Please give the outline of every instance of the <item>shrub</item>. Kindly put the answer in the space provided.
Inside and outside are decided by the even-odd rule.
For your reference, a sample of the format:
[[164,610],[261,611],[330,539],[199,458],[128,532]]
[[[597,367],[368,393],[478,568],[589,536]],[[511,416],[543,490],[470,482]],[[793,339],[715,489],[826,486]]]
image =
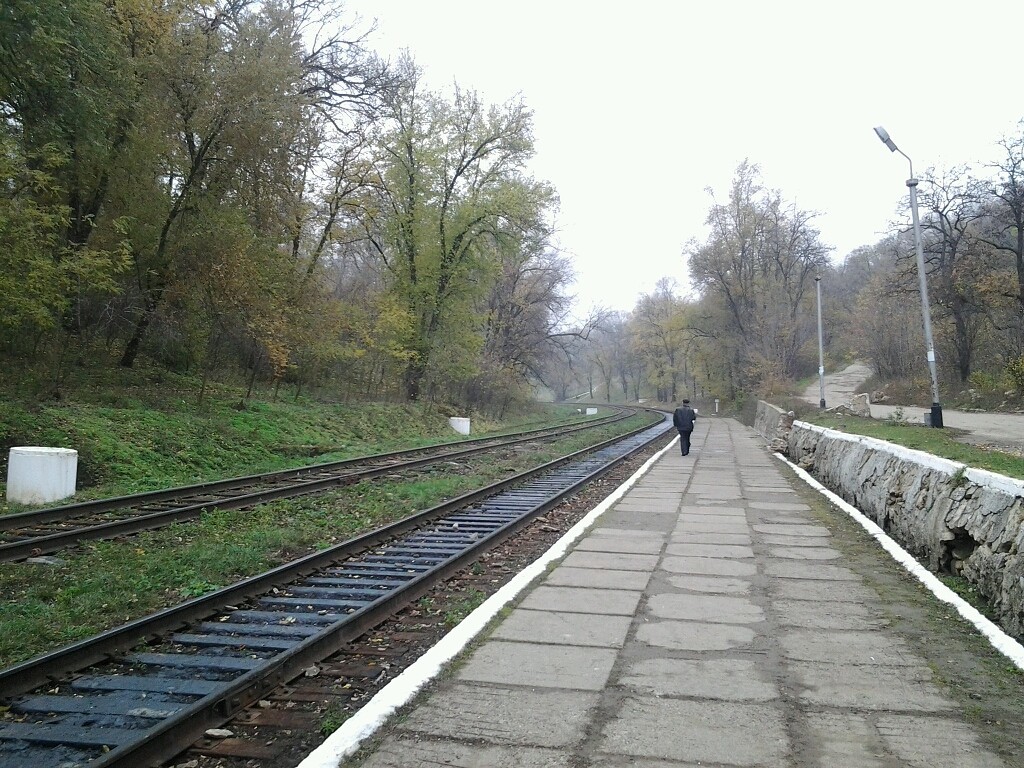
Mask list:
[[1007,376],[1010,380],[1018,393],[1024,393],[1024,354],[1007,364],[1005,371]]
[[968,381],[971,387],[985,394],[1001,393],[1004,388],[1004,383],[1001,376],[983,371],[975,371],[970,374]]

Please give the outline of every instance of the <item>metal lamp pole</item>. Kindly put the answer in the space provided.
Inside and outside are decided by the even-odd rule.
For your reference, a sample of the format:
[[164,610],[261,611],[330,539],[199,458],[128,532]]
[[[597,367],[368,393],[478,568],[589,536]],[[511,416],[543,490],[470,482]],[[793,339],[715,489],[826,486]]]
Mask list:
[[942,408],[939,397],[936,363],[933,340],[923,252],[918,211],[917,192],[918,179],[914,178],[912,160],[897,147],[883,127],[879,126],[873,129],[882,142],[893,152],[898,152],[905,157],[910,165],[910,178],[905,182],[909,189],[920,291],[922,304],[922,314],[927,353],[927,360],[931,378],[932,398],[930,427],[943,428]]
[[822,320],[820,276],[815,277],[817,296],[817,318],[818,338],[819,366],[818,370],[819,378],[820,400],[820,408],[824,410],[826,407],[824,384],[824,369],[823,346]]

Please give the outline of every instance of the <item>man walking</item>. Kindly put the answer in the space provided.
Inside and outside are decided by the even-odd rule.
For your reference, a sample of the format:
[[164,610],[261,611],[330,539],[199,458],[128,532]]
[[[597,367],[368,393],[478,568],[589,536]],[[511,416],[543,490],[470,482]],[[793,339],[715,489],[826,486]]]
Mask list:
[[673,412],[673,423],[679,433],[681,440],[681,452],[683,456],[688,455],[690,448],[690,440],[694,425],[697,415],[695,410],[689,406],[689,399],[683,399],[682,404]]

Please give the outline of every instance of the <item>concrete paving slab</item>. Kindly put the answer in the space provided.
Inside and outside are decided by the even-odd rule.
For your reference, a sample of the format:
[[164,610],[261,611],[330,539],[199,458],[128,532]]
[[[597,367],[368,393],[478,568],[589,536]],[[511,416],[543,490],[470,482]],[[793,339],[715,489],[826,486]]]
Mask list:
[[810,512],[810,507],[803,503],[796,503],[789,501],[765,501],[751,500],[747,503],[750,509],[773,511],[797,511]]
[[682,537],[688,533],[723,533],[744,534],[748,533],[749,528],[745,521],[738,520],[734,521],[725,519],[713,521],[695,516],[678,521],[672,532],[673,537]]
[[557,748],[564,748],[583,742],[588,723],[600,699],[599,694],[591,692],[505,688],[466,684],[456,684],[433,696],[410,713],[399,726],[400,730],[437,738],[452,738],[464,741],[482,741],[498,745],[512,745]]
[[521,608],[514,610],[491,634],[497,639],[556,644],[619,648],[623,646],[632,621],[632,615],[618,616],[603,614],[573,613],[526,610]]
[[811,560],[818,561],[835,560],[840,558],[840,553],[833,549],[825,547],[816,548],[810,547],[776,547],[769,548],[770,555],[777,558],[801,560]]
[[753,576],[757,570],[756,564],[742,561],[702,557],[673,557],[664,557],[661,564],[662,568],[671,573],[690,573],[704,575],[743,576]]
[[631,492],[616,502],[617,505],[642,504],[667,504],[678,505],[684,496],[686,486],[690,479],[689,477],[676,477],[670,480],[666,479],[659,480],[653,477],[641,486],[635,486]]
[[653,759],[642,759],[634,756],[606,755],[597,754],[589,757],[589,768],[704,768],[698,763],[659,760]]
[[697,484],[700,488],[715,487],[720,485],[737,486],[735,469],[731,466],[723,466],[713,469],[708,469],[709,464],[706,462],[702,462],[702,470],[699,474],[700,480]]
[[652,533],[663,532],[670,532],[675,526],[677,519],[677,515],[674,511],[667,513],[656,513],[645,511],[635,511],[612,509],[605,513],[602,518],[607,524],[616,525],[641,526]]
[[982,746],[973,730],[961,721],[953,719],[890,715],[878,717],[877,727],[882,739],[894,755],[908,768],[1004,768],[1007,764]]
[[734,624],[751,624],[764,621],[765,617],[763,609],[746,598],[735,596],[673,593],[669,594],[652,594],[647,601],[647,611],[656,619],[679,619],[694,621]]
[[749,530],[746,520],[738,517],[705,515],[680,515],[676,532],[683,532],[693,529],[699,532],[716,532],[743,533]]
[[752,582],[746,579],[726,577],[686,575],[669,577],[665,580],[674,587],[685,590],[695,592],[719,594],[748,594],[752,587]]
[[694,660],[657,658],[635,661],[629,664],[618,682],[641,693],[649,693],[659,697],[667,696],[753,702],[772,701],[780,696],[775,684],[762,673],[753,661],[733,658]]
[[647,554],[660,554],[663,544],[661,539],[633,537],[593,536],[585,539],[576,545],[576,551],[590,551]]
[[617,655],[614,649],[513,642],[494,640],[486,643],[474,652],[467,663],[457,674],[458,680],[532,687],[598,691],[604,688]]
[[886,632],[831,631],[825,630],[794,630],[783,633],[779,638],[782,654],[788,658],[799,661],[813,661],[834,664],[877,666],[916,666],[919,662],[906,643],[892,633]]
[[634,487],[633,491],[617,503],[652,503],[667,502],[677,503],[681,500],[685,492],[686,484],[690,481],[688,477],[651,476],[646,483]]
[[733,500],[742,498],[742,493],[739,487],[699,486],[695,486],[691,485],[687,492],[690,497],[695,497],[698,499],[710,499]]
[[954,709],[953,705],[932,682],[933,675],[926,666],[901,667],[888,665],[882,666],[867,665],[855,666],[795,662],[789,666],[803,688],[800,693],[801,700],[820,707],[841,707],[849,709],[915,712],[940,712]]
[[627,700],[614,718],[605,725],[599,745],[602,752],[658,758],[707,762],[732,766],[785,766],[789,743],[781,713],[768,705],[643,698]]
[[743,545],[750,545],[752,540],[749,533],[731,533],[709,532],[698,533],[694,532],[687,532],[681,535],[673,534],[670,538],[670,542],[675,543],[710,544]]
[[679,508],[679,513],[687,515],[694,514],[700,514],[727,515],[739,517],[745,519],[746,515],[746,510],[743,506],[721,505],[700,505],[689,503],[682,503]]
[[716,623],[715,624],[678,621],[660,621],[645,623],[638,627],[636,635],[637,640],[655,647],[676,650],[701,652],[706,651],[722,651],[750,647],[756,637],[755,631],[746,626]]
[[593,568],[577,568],[562,566],[551,572],[543,582],[550,586],[561,586],[616,589],[633,590],[643,590],[647,585],[651,577],[651,573],[647,571],[604,570]]
[[778,560],[765,562],[764,574],[773,577],[799,579],[803,580],[812,579],[830,581],[843,581],[860,582],[860,577],[851,570],[844,567],[813,562],[783,561]]
[[866,607],[859,602],[833,602],[814,600],[774,600],[771,604],[772,612],[780,625],[812,629],[828,629],[865,631],[885,628],[890,622],[875,615]]
[[620,512],[627,512],[649,514],[663,513],[668,514],[675,514],[678,507],[678,500],[640,500],[632,499],[628,502],[620,502],[614,505],[613,510]]
[[655,568],[659,559],[656,555],[615,554],[579,551],[573,551],[567,555],[563,561],[563,565],[577,568],[590,568],[614,570],[635,570],[649,572]]
[[534,610],[597,614],[607,614],[631,616],[635,613],[643,592],[614,589],[590,588],[551,586],[542,584],[532,590],[530,594],[521,602],[520,607]]
[[491,746],[468,744],[448,740],[433,742],[423,741],[412,738],[403,738],[384,744],[361,764],[363,768],[424,768],[428,766],[445,766],[452,768],[570,768],[570,754],[562,750],[540,749],[515,746]]
[[669,472],[654,471],[646,477],[644,482],[631,488],[628,498],[635,499],[678,497],[683,494],[685,487],[678,482],[678,474]]
[[874,591],[860,583],[847,580],[833,581],[794,579],[781,579],[770,584],[769,591],[776,598],[803,600],[818,602],[826,601],[839,602],[873,602],[878,600],[878,596]]
[[669,545],[666,549],[666,555],[679,556],[714,557],[734,559],[751,559],[755,556],[752,547],[726,544],[677,543]]
[[818,525],[794,524],[755,524],[753,528],[755,532],[767,534],[778,534],[790,536],[803,536],[826,537],[830,535],[829,531],[826,527]]
[[791,547],[826,547],[830,545],[833,540],[829,537],[810,537],[796,536],[774,535],[763,535],[758,538],[763,544]]
[[807,716],[809,740],[817,754],[817,760],[812,764],[827,768],[831,766],[838,768],[889,768],[891,763],[885,754],[885,748],[875,728],[864,715],[856,714],[821,712],[810,712]]
[[665,536],[649,530],[609,526],[602,517],[588,532],[588,536],[602,537],[609,536],[613,536],[619,538],[635,538],[663,541]]

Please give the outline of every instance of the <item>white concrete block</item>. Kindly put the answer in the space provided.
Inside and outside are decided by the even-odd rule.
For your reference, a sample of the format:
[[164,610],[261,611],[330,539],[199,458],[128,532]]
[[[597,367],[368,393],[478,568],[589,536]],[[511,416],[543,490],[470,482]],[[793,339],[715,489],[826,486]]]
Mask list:
[[43,504],[74,496],[77,474],[77,451],[72,449],[45,447],[24,446],[11,448],[9,454],[6,497],[8,501],[24,504]]
[[588,407],[586,410],[586,415],[596,415],[598,410],[596,407]]
[[470,418],[456,417],[449,418],[449,423],[455,431],[463,435],[469,435],[471,428]]

